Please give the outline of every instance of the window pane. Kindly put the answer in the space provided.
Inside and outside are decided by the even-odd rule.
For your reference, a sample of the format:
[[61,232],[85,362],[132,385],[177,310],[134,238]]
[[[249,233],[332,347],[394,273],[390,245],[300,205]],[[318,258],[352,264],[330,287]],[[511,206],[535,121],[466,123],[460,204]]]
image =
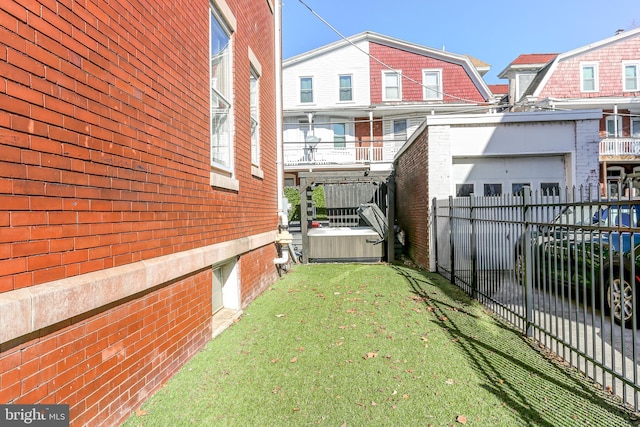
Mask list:
[[624,90],[637,90],[638,88],[637,69],[637,65],[630,65],[625,67],[625,75]]
[[457,184],[456,187],[456,196],[459,197],[467,197],[474,193],[474,185],[472,184]]
[[407,134],[407,121],[405,120],[394,120],[393,123],[394,135],[394,139],[399,140],[406,140]]
[[300,89],[301,87],[300,100],[302,102],[313,102],[313,82],[312,78],[300,78]]
[[400,98],[399,75],[396,73],[384,73],[384,90],[386,100],[399,100]]
[[250,99],[251,133],[251,148],[252,164],[259,166],[259,158],[260,154],[259,145],[259,126],[258,103],[258,78],[252,71],[250,78]]
[[425,72],[423,77],[424,91],[424,95],[425,99],[439,99],[441,90],[440,91],[439,73],[435,72]]
[[334,147],[341,148],[346,146],[346,125],[343,123],[333,123],[334,141]]
[[640,118],[632,118],[631,121],[631,129],[632,137],[636,138],[640,138]]
[[340,76],[339,80],[340,90],[339,97],[341,101],[352,101],[352,89],[351,76]]
[[231,54],[230,37],[216,18],[215,14],[211,12],[210,19],[211,23],[210,46],[210,65],[211,85],[210,89],[211,117],[211,163],[225,168],[230,168],[232,152],[231,147],[231,118],[230,114],[231,108]]
[[513,183],[512,186],[512,194],[515,195],[522,195],[522,191],[525,186],[530,186],[530,184],[528,183]]
[[500,184],[484,184],[484,196],[497,196],[502,195],[502,185]]
[[556,196],[560,194],[560,192],[559,183],[541,183],[541,191],[543,195],[550,196]]
[[230,38],[222,28],[212,13],[211,20],[211,66],[212,86],[222,97],[229,98],[230,93],[229,74],[230,66],[230,45],[229,47]]
[[583,85],[582,90],[585,91],[595,91],[595,67],[591,66],[586,66],[582,68]]

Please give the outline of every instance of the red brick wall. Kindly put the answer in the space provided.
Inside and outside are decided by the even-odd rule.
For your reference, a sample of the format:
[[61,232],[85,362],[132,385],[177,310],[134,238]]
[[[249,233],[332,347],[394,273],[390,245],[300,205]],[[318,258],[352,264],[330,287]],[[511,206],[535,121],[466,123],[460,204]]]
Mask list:
[[431,219],[429,215],[428,159],[428,135],[426,129],[398,158],[395,163],[396,181],[396,215],[399,227],[405,231],[405,249],[409,257],[422,268],[429,269],[429,247]]
[[[417,84],[405,78],[402,79],[402,100],[406,102],[411,101],[423,101],[422,70],[428,68],[442,69],[443,92],[454,97],[444,96],[443,103],[458,103],[463,102],[459,98],[476,102],[484,102],[485,100],[463,67],[460,65],[373,43],[369,43],[370,54],[395,69],[401,70],[402,74],[421,84]],[[378,62],[370,59],[370,87],[372,104],[382,104],[382,71],[388,69]]]
[[[22,2],[0,1],[0,293],[274,231],[277,219],[274,51],[274,20],[267,1],[225,0],[238,22],[233,38],[235,169],[239,192],[215,188],[210,185],[208,36],[209,1],[139,0],[36,1]],[[191,357],[211,336],[211,273],[208,268],[21,338],[0,345],[0,403],[70,403],[72,425],[117,425]],[[275,279],[275,246],[269,245],[239,257],[241,302],[246,306]],[[265,178],[252,176],[249,119],[249,47],[260,61],[261,166]]]
[[72,322],[60,330],[37,337],[25,337],[22,343],[0,354],[0,403],[69,403],[71,424],[78,426],[95,426],[118,425],[151,394],[155,391],[211,338],[211,270],[209,269],[166,287],[154,290],[143,297],[133,299],[89,317]]
[[[238,193],[212,188],[209,183],[208,64],[208,1],[110,2],[101,1],[73,2],[70,10],[64,2],[23,5],[10,1],[0,3],[0,210],[0,292],[165,255],[276,229],[277,221],[276,163],[273,38],[273,20],[266,1],[226,0],[239,21],[234,40],[236,173],[241,189]],[[251,176],[249,112],[249,45],[261,62],[263,73],[260,83],[263,180]]]

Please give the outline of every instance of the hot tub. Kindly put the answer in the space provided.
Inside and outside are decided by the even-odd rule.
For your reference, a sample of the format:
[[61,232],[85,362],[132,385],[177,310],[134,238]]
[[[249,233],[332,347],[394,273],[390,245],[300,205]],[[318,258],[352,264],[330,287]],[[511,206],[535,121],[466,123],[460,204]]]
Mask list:
[[310,262],[379,262],[383,259],[384,249],[384,243],[375,243],[380,241],[380,236],[372,227],[329,227],[327,228],[317,228],[309,229],[307,233],[309,241],[309,255],[308,257]]

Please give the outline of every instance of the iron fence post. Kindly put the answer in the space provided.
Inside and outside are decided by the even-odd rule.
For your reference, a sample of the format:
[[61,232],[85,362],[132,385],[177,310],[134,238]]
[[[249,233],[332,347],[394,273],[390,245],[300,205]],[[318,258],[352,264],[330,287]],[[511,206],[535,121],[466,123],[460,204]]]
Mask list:
[[456,284],[455,271],[455,249],[453,227],[453,211],[454,213],[453,204],[453,200],[454,200],[453,196],[449,196],[449,229],[450,251],[450,264],[451,278],[450,280],[452,284]]
[[437,222],[438,215],[438,211],[437,198],[433,197],[432,209],[433,209],[432,215],[433,217],[432,221],[433,227],[432,229],[434,246],[435,256],[434,255],[435,265],[435,272],[439,274],[439,263],[438,240],[438,220]]
[[477,260],[477,253],[475,221],[475,206],[476,198],[474,194],[470,194],[470,212],[469,216],[470,220],[470,251],[471,263],[472,297],[477,300],[478,283]]
[[526,321],[525,330],[527,337],[532,337],[533,333],[533,326],[533,273],[532,234],[532,229],[531,192],[530,187],[526,186],[523,189],[523,206],[524,226],[525,230],[524,237],[524,268],[525,272],[524,277],[525,319]]

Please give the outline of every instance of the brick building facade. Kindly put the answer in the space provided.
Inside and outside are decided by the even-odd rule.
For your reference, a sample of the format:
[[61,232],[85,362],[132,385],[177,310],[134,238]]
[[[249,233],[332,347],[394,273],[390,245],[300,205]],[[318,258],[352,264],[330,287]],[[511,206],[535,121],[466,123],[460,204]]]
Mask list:
[[[279,10],[273,0],[125,1],[15,1],[0,3],[0,403],[47,403],[70,404],[71,425],[117,425],[168,379],[211,338],[213,312],[221,307],[240,311],[276,279],[274,240],[278,223],[278,191],[276,75]],[[230,42],[224,47],[232,91],[226,117],[229,131],[214,139],[212,87],[226,83],[214,80],[213,28],[223,28]],[[223,167],[212,161],[213,146],[226,138],[228,163]],[[251,132],[256,128],[248,117],[259,120],[259,135]]]

